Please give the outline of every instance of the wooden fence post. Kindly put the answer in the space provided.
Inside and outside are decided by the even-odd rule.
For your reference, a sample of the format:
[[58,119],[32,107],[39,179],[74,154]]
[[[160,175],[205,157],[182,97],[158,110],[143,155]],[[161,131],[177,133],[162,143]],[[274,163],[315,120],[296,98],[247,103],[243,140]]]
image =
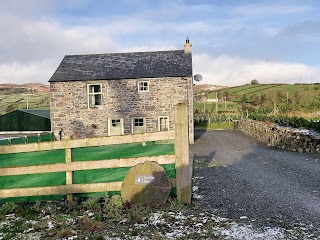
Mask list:
[[176,108],[175,119],[175,143],[176,165],[176,179],[177,197],[179,202],[187,204],[191,204],[191,191],[190,170],[189,172],[190,165],[189,160],[190,162],[189,155],[189,144],[188,113],[188,108],[186,104],[179,103]]
[[[70,148],[66,148],[65,151],[65,157],[66,163],[72,162],[72,149]],[[72,185],[73,183],[73,172],[71,171],[67,171],[66,174],[66,185]],[[67,200],[68,204],[71,204],[73,201],[73,194],[71,193],[72,194],[67,194]]]

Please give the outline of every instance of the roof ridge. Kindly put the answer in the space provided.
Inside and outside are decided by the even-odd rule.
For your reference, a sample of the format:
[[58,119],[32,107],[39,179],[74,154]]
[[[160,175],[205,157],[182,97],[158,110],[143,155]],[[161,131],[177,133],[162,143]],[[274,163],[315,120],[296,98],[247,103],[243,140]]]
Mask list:
[[174,50],[170,50],[154,51],[145,51],[129,52],[121,52],[107,53],[103,53],[87,54],[76,54],[64,55],[67,56],[91,56],[108,55],[112,55],[125,54],[129,54],[146,53],[157,53],[174,52],[184,52],[184,50],[182,49],[178,50],[178,49]]

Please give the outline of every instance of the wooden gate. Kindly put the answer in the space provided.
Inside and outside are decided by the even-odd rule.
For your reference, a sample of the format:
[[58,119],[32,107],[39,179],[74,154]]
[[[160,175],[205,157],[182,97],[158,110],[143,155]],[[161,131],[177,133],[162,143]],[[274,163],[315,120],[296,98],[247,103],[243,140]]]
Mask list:
[[[188,120],[188,113],[186,104],[178,104],[176,108],[175,130],[151,133],[104,137],[90,138],[70,140],[65,140],[49,142],[44,142],[4,146],[0,146],[0,154],[23,153],[64,149],[65,153],[65,162],[63,163],[24,166],[6,167],[0,168],[0,180],[2,176],[9,176],[29,174],[65,172],[66,176],[66,184],[58,186],[50,186],[27,188],[0,189],[0,198],[32,196],[53,195],[58,194],[67,195],[68,201],[72,201],[74,193],[102,192],[107,191],[120,191],[122,182],[93,183],[83,184],[74,184],[73,179],[73,174],[75,171],[95,169],[130,167],[146,161],[155,161],[161,164],[175,164],[176,175],[176,179],[172,179],[173,184],[177,190],[177,197],[180,202],[190,204],[191,202],[191,183],[189,155]],[[72,155],[72,149],[86,147],[145,142],[152,141],[161,141],[164,140],[174,140],[175,144],[175,155],[163,155],[157,156],[116,159],[74,162]]]

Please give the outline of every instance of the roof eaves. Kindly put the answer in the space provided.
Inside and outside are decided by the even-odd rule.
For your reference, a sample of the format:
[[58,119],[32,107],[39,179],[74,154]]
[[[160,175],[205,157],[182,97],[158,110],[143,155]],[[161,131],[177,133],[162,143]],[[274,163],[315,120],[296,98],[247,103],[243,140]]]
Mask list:
[[116,80],[116,81],[132,79],[148,79],[163,78],[167,78],[184,77],[192,77],[192,74],[188,75],[175,75],[161,76],[149,77],[151,76],[146,77],[140,76],[142,77],[132,77],[114,78],[104,78],[80,79],[75,79],[57,80],[51,80],[48,82],[65,82],[88,81],[109,81]]

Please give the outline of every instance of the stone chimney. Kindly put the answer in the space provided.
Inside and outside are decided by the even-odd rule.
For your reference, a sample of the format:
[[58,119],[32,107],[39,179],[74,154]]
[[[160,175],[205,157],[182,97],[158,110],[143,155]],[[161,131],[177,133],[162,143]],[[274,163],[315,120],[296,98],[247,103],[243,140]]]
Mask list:
[[184,45],[184,53],[191,53],[192,51],[192,45],[189,41],[189,39],[187,36],[186,41]]

